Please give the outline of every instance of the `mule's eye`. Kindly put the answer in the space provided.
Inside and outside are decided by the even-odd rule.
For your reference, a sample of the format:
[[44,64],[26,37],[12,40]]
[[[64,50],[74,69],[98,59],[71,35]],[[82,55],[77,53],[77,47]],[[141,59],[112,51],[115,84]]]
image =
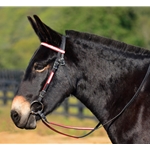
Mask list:
[[46,65],[40,65],[42,64],[35,63],[34,66],[34,70],[37,72],[42,72],[49,68],[49,65],[44,66]]

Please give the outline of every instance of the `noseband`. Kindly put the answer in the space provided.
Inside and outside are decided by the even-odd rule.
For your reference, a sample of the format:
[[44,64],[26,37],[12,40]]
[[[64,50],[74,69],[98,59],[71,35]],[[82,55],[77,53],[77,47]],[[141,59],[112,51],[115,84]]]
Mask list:
[[[100,122],[94,127],[96,128],[92,128],[76,127],[66,126],[58,124],[52,122],[48,122],[45,115],[43,114],[44,106],[42,102],[43,99],[47,91],[50,84],[55,73],[59,67],[60,66],[65,66],[65,62],[64,57],[65,52],[66,36],[62,36],[62,40],[60,48],[58,48],[49,44],[42,42],[41,45],[51,49],[57,52],[58,52],[57,57],[54,63],[53,67],[45,84],[38,97],[38,99],[32,102],[30,107],[31,107],[36,104],[40,105],[40,109],[36,111],[31,110],[31,114],[35,115],[39,115],[40,116],[43,123],[52,130],[58,133],[69,137],[76,138],[82,138],[90,134],[101,127],[106,125],[110,123],[110,124],[122,114],[126,109],[136,98],[139,95],[140,91],[145,83],[150,73],[150,64],[149,66],[146,73],[144,78],[141,83],[138,89],[132,98],[124,107],[117,115],[108,121],[103,124],[103,126]],[[92,130],[86,134],[82,136],[78,136],[70,135],[63,133],[53,128],[50,124],[53,125],[69,129],[84,130]],[[68,79],[70,85],[73,86],[73,85],[71,82],[70,78],[66,75]]]

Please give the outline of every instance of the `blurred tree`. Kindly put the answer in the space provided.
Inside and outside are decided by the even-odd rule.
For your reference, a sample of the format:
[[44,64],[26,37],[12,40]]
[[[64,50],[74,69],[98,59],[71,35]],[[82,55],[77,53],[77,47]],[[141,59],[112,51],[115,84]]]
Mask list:
[[148,48],[150,47],[150,42],[149,37],[150,33],[149,29],[150,21],[149,17],[150,11],[149,7],[1,7],[0,10],[1,15],[0,24],[0,65],[1,69],[25,69],[31,57],[36,49],[39,45],[39,41],[28,21],[27,16],[31,16],[36,13],[42,20],[42,21],[55,30],[63,34],[66,32],[64,31],[70,29],[85,32],[91,33],[121,41],[130,44],[143,47]]

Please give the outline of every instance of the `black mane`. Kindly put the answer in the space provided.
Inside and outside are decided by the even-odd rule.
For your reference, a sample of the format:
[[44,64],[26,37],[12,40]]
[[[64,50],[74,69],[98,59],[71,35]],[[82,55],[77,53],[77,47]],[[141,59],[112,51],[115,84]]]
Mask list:
[[147,49],[140,47],[127,44],[126,43],[115,40],[108,38],[92,34],[81,32],[70,30],[66,30],[66,34],[70,37],[73,37],[75,39],[79,39],[91,41],[99,44],[108,49],[112,49],[128,53],[133,54],[146,56],[150,56],[150,51]]

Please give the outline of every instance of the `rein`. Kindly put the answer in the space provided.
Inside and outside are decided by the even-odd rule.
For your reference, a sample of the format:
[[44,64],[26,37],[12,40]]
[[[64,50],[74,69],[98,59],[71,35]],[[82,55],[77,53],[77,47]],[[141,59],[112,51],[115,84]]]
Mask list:
[[[132,98],[124,107],[117,115],[108,121],[103,124],[102,124],[99,122],[95,127],[95,128],[76,127],[67,126],[54,123],[47,120],[45,115],[43,114],[44,106],[42,102],[42,100],[44,97],[47,91],[50,84],[55,73],[59,67],[60,66],[65,66],[65,62],[64,57],[65,51],[66,37],[64,36],[62,36],[62,40],[60,48],[58,48],[49,44],[42,42],[41,45],[51,49],[57,52],[58,52],[58,54],[53,66],[52,70],[51,70],[48,78],[44,86],[39,95],[38,99],[32,102],[30,107],[31,107],[35,104],[39,104],[41,106],[40,110],[36,111],[31,111],[31,114],[38,115],[39,115],[42,121],[47,127],[56,132],[63,135],[74,138],[82,138],[87,136],[92,133],[96,130],[103,126],[104,126],[110,123],[119,117],[126,109],[135,99],[138,95],[150,73],[150,64],[147,70],[146,74],[140,85],[138,89]],[[55,129],[51,126],[51,125],[60,127],[69,129],[82,130],[89,130],[91,131],[86,134],[81,136],[77,136],[66,134]],[[70,85],[72,85],[71,82],[70,77],[69,79],[67,75],[68,80]]]

